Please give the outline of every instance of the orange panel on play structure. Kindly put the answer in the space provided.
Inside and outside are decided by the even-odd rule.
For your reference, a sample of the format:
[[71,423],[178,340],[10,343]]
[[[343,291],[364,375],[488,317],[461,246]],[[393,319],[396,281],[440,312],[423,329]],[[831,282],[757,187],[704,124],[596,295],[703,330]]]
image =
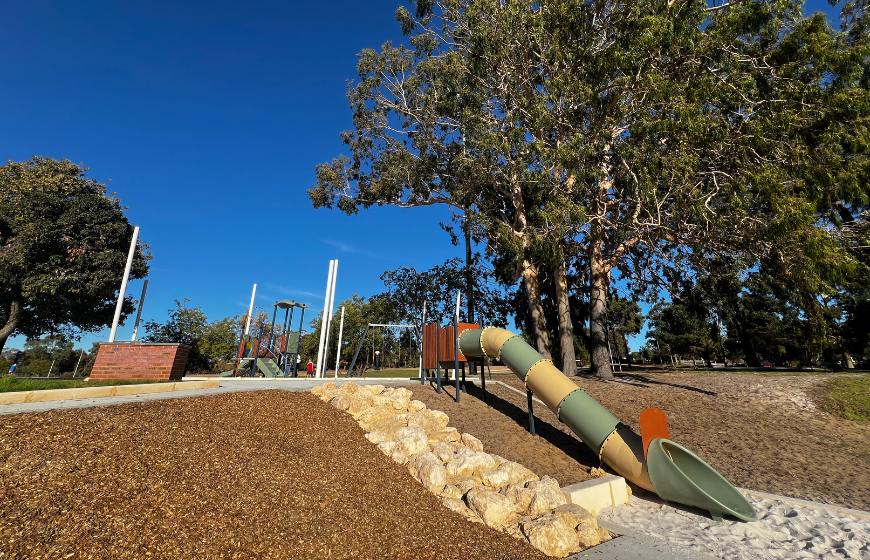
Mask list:
[[662,410],[657,408],[652,407],[644,410],[640,413],[639,422],[643,445],[644,456],[646,457],[650,443],[655,439],[662,438],[669,439],[670,435],[666,413]]
[[[423,369],[435,369],[438,362],[447,365],[453,364],[455,351],[455,338],[453,326],[441,327],[434,323],[423,325]],[[480,328],[478,324],[470,323],[459,323],[458,330],[460,334],[464,331],[470,329]],[[460,362],[467,362],[465,356],[460,352],[458,358]]]

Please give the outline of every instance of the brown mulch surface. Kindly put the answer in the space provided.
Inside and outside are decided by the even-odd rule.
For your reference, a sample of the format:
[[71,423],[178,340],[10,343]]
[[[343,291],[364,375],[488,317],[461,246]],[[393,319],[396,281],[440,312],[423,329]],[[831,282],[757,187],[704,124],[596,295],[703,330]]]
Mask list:
[[366,439],[352,418],[306,393],[271,391],[0,417],[0,558],[290,558],[539,559],[546,558],[525,543],[455,515]]
[[[623,375],[612,383],[578,376],[574,380],[613,412],[619,419],[636,429],[640,412],[647,407],[660,407],[668,413],[672,438],[697,453],[733,483],[742,487],[866,510],[870,510],[870,424],[849,421],[815,409],[809,396],[817,385],[830,377],[822,375],[787,375],[671,372],[647,372]],[[495,384],[488,384],[491,408],[483,404],[481,390],[469,385],[470,394],[463,394],[459,406],[452,402],[453,386],[439,396],[429,387],[414,386],[415,397],[449,414],[451,425],[480,437],[489,451],[519,462],[541,475],[550,474],[564,485],[587,478],[590,467],[599,465],[597,460],[545,406],[535,403],[537,437],[527,433],[526,398]],[[525,391],[522,382],[512,374],[495,374],[493,378]]]

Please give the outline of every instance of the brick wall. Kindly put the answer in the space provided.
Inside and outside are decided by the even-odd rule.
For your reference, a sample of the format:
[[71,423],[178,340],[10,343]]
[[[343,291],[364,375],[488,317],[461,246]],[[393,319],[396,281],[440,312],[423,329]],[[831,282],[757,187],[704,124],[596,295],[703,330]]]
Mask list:
[[138,343],[101,343],[90,376],[92,380],[111,379],[136,380],[151,381],[177,379],[182,379],[190,350],[188,346],[176,344]]

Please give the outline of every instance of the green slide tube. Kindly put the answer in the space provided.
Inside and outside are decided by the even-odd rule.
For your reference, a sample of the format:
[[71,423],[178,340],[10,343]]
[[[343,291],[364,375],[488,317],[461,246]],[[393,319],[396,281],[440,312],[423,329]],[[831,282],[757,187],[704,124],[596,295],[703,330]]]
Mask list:
[[746,498],[720,474],[689,450],[668,439],[658,438],[651,441],[646,459],[640,437],[585,391],[572,382],[545,359],[521,337],[499,328],[488,327],[481,329],[469,329],[460,334],[460,350],[466,356],[499,359],[517,375],[535,395],[539,396],[557,416],[565,424],[612,469],[636,485],[656,493],[664,500],[707,510],[715,520],[727,515],[743,521],[756,521],[756,512]]

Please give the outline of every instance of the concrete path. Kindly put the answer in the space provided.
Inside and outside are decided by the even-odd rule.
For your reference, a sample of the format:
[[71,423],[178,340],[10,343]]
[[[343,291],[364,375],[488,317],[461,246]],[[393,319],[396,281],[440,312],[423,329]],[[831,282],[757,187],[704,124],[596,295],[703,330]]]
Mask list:
[[[139,395],[78,399],[63,400],[38,403],[30,403],[6,405],[0,405],[0,415],[39,412],[60,409],[71,409],[104,406],[169,399],[208,396],[243,391],[271,390],[310,391],[315,385],[336,380],[328,379],[315,379],[295,378],[279,379],[245,378],[222,378],[220,388],[208,389],[186,390]],[[405,385],[411,382],[405,379],[352,379],[357,384]],[[184,380],[206,379],[206,377],[191,377]],[[347,383],[347,380],[338,379],[337,384]]]

